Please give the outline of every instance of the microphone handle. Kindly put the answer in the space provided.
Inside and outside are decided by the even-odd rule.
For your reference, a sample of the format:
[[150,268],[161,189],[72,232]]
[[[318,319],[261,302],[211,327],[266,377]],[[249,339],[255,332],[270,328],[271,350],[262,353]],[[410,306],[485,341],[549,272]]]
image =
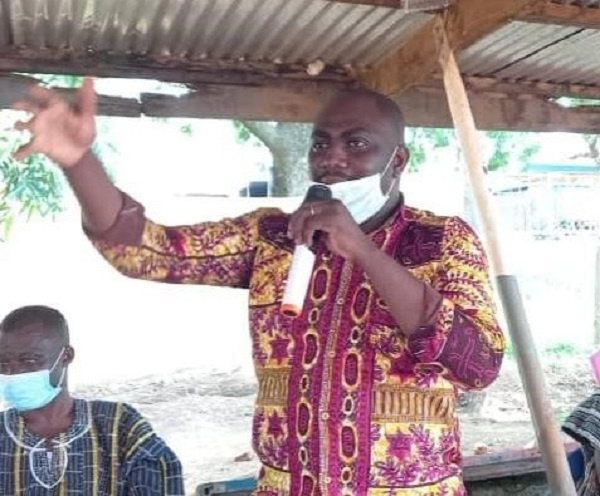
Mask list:
[[291,265],[281,305],[281,311],[285,316],[295,317],[299,316],[302,311],[306,295],[311,278],[315,259],[315,254],[305,245],[297,245],[294,251]]
[[[312,274],[315,259],[315,255],[309,246],[301,245],[297,245],[294,251],[281,306],[281,312],[285,315],[292,317],[296,317],[300,315],[304,306],[304,302]],[[308,190],[304,202],[331,200],[332,196],[331,189],[326,185],[322,184],[314,184]],[[318,230],[313,237],[311,246],[318,242],[322,234]]]

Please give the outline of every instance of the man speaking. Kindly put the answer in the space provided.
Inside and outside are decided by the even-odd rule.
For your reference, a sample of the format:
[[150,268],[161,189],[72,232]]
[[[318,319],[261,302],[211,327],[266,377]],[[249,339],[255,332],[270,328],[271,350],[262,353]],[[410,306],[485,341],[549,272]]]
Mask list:
[[[324,105],[314,124],[309,159],[312,181],[330,186],[332,199],[304,202],[291,216],[274,209],[260,209],[234,218],[179,227],[160,226],[145,217],[143,205],[113,186],[91,149],[95,134],[96,95],[88,78],[80,89],[74,107],[49,90],[37,87],[15,107],[32,113],[32,119],[17,126],[32,133],[32,140],[16,153],[19,159],[33,153],[44,153],[61,167],[81,203],[85,231],[104,258],[125,276],[169,283],[205,284],[249,289],[250,325],[254,360],[259,386],[253,424],[254,448],[262,464],[256,495],[369,495],[422,496],[465,494],[456,406],[457,389],[481,389],[497,378],[504,351],[504,337],[497,323],[486,257],[474,232],[458,217],[440,217],[405,205],[398,185],[410,155],[404,143],[404,116],[393,101],[367,90],[342,91]],[[306,294],[299,316],[286,316],[280,308],[294,250],[298,245],[311,246],[315,257]]]

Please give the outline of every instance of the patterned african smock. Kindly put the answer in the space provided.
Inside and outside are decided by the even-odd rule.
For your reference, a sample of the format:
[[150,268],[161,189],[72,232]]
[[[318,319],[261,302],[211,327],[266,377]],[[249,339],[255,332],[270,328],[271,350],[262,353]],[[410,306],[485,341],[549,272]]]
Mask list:
[[27,430],[24,419],[13,409],[0,413],[0,494],[14,496],[185,496],[181,464],[177,457],[153,431],[149,423],[131,406],[121,403],[75,399],[72,425],[68,431],[51,440],[45,440]]
[[303,495],[439,496],[465,494],[461,474],[460,438],[456,412],[457,389],[485,388],[498,376],[505,343],[497,323],[485,254],[474,232],[458,217],[443,218],[402,205],[381,227],[369,234],[378,247],[442,295],[442,302],[433,322],[418,329],[409,339],[401,334],[392,315],[361,268],[319,245],[310,286],[301,317],[294,319],[280,314],[280,304],[294,247],[286,235],[288,216],[276,209],[261,209],[235,218],[189,226],[165,227],[146,219],[141,206],[125,194],[124,206],[114,226],[93,243],[109,263],[129,277],[173,283],[205,284],[249,289],[250,332],[259,387],[253,423],[253,446],[262,464],[256,496]]

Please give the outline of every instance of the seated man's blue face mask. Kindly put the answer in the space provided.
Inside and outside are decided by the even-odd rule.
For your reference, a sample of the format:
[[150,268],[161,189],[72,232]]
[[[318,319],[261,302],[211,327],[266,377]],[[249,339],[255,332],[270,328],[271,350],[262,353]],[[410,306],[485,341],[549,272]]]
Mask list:
[[50,376],[52,372],[56,367],[63,356],[65,349],[64,347],[60,352],[53,365],[48,369],[44,369],[36,371],[17,374],[4,374],[0,375],[0,393],[9,406],[21,412],[34,410],[42,408],[46,406],[54,400],[62,390],[62,385],[65,376],[66,368],[63,368],[60,378],[57,385],[53,386],[50,380]]

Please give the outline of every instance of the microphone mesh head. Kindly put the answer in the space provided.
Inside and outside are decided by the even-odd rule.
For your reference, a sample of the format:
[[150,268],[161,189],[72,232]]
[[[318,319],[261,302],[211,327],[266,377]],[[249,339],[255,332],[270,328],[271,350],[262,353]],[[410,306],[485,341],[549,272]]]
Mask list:
[[332,194],[331,190],[327,185],[323,184],[315,184],[310,186],[306,194],[305,201],[321,201],[328,200],[332,199]]

